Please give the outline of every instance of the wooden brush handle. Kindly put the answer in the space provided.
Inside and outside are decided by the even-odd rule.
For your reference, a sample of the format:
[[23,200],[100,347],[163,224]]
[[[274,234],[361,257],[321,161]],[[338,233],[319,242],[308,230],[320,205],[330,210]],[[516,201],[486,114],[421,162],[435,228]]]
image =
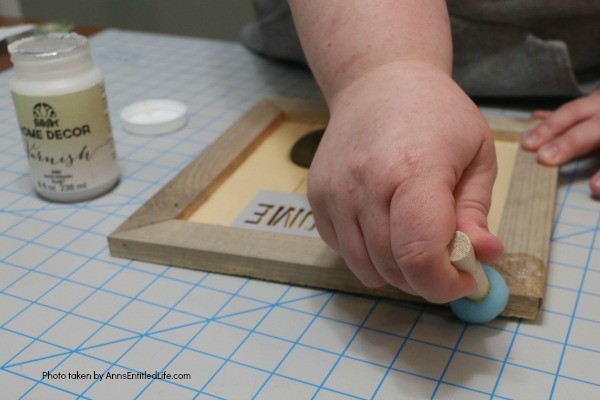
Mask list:
[[456,231],[448,246],[450,261],[455,267],[461,271],[471,274],[477,283],[477,289],[470,295],[466,297],[471,300],[479,300],[485,298],[489,291],[489,282],[481,265],[476,257],[471,243],[467,235],[460,231]]

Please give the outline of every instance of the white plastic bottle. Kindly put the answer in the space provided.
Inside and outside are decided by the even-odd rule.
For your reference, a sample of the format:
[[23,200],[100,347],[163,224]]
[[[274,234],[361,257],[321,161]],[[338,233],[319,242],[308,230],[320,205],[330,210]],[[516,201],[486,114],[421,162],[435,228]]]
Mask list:
[[27,37],[8,45],[14,67],[14,73],[10,81],[10,88],[35,190],[43,197],[53,201],[70,202],[86,200],[103,194],[116,185],[119,179],[119,172],[107,104],[102,73],[93,63],[87,39],[74,33]]

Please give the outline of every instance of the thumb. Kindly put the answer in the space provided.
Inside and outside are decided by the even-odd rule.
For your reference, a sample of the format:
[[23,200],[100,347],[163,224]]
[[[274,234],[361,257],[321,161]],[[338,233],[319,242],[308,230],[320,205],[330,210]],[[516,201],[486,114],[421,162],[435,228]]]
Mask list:
[[471,163],[464,171],[454,191],[455,202],[456,222],[457,229],[463,231],[469,236],[478,259],[484,262],[491,262],[497,260],[502,254],[504,249],[501,241],[489,231],[487,219],[491,204],[492,191],[497,172],[496,156],[493,141],[488,139],[482,145],[478,153]]

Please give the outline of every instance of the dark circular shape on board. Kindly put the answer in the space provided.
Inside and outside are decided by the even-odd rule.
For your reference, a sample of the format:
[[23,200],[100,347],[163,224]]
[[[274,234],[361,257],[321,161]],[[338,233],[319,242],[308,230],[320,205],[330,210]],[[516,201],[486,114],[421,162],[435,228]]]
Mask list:
[[308,133],[299,139],[292,148],[291,153],[291,160],[297,165],[305,168],[309,168],[311,164],[317,149],[323,136],[325,129],[323,128]]

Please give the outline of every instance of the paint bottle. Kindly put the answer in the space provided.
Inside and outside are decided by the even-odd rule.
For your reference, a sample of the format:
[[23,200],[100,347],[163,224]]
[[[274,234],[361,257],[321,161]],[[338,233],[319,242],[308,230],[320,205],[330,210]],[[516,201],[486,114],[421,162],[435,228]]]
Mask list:
[[120,178],[107,104],[102,73],[94,64],[86,38],[75,33],[34,36],[19,40],[9,45],[9,50],[14,67],[14,73],[10,81],[10,89],[34,187],[40,196],[53,201],[72,202],[90,199],[105,193],[115,186]]

